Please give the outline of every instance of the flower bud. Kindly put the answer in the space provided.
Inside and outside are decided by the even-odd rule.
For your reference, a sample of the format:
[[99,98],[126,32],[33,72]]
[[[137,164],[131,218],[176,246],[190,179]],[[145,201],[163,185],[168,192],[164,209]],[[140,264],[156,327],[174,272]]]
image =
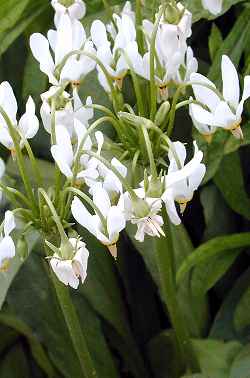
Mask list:
[[150,208],[146,201],[142,199],[138,198],[136,200],[132,200],[133,210],[134,208],[134,213],[137,218],[142,218],[146,217],[149,213],[150,212]]
[[59,3],[67,8],[74,4],[75,2],[75,0],[59,0]]
[[160,127],[163,123],[165,120],[170,109],[170,105],[169,101],[164,101],[166,102],[162,103],[156,114],[155,118],[155,122],[156,126]]
[[137,126],[144,126],[147,128],[154,126],[153,122],[143,117],[137,116],[133,114],[125,112],[119,112],[118,115],[120,119],[132,125]]
[[147,193],[146,192],[147,197],[156,198],[161,198],[161,196],[164,190],[162,180],[158,177],[154,179],[151,179],[148,186]]
[[28,244],[25,237],[22,235],[18,241],[17,244],[17,252],[21,260],[21,261],[25,261],[29,254],[29,251]]
[[180,12],[180,11],[176,5],[168,4],[167,5],[164,14],[164,19],[166,23],[173,24],[178,24],[182,16],[182,12]]

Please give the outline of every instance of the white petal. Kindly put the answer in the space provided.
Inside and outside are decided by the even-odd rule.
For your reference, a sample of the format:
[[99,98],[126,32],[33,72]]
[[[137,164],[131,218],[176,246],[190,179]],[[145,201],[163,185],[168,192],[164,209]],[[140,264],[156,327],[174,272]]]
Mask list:
[[215,122],[216,126],[221,127],[226,129],[230,129],[237,121],[236,115],[233,113],[229,106],[226,102],[220,102],[216,109],[214,117],[215,117]]
[[3,108],[7,114],[13,124],[16,124],[17,104],[17,102],[12,88],[10,84],[6,81],[5,81],[0,84],[0,104]]
[[39,121],[35,114],[35,104],[31,96],[30,96],[26,104],[26,111],[24,115],[21,118],[18,125],[20,131],[24,138],[29,139],[34,137],[38,131],[39,127]]
[[202,0],[202,4],[204,8],[208,10],[208,11],[214,15],[216,15],[220,13],[222,9],[222,0]]
[[68,286],[68,285],[75,289],[77,289],[79,285],[79,280],[75,274],[72,265],[72,261],[70,260],[61,260],[55,257],[50,260],[50,264],[52,269],[56,275],[60,282],[61,281],[64,285]]
[[124,215],[117,206],[112,206],[109,211],[107,219],[107,228],[111,244],[115,243],[117,241],[120,231],[121,231],[125,228],[126,224],[125,218]]
[[192,117],[193,118],[195,122],[206,125],[214,126],[215,124],[214,115],[210,112],[201,107],[200,105],[196,104],[192,104],[190,105]]
[[181,220],[177,212],[174,199],[173,194],[171,190],[166,190],[162,197],[162,199],[165,204],[168,215],[171,221],[174,225],[178,225],[181,224]]
[[14,212],[8,211],[5,212],[4,225],[4,232],[5,236],[9,235],[14,229],[16,227],[15,220],[13,213]]
[[50,52],[48,40],[41,34],[39,33],[35,33],[31,35],[30,40],[30,45],[33,55],[35,58],[40,64],[40,68],[42,72],[43,72],[50,77],[53,74],[55,66]]
[[203,84],[208,85],[214,88],[215,88],[215,85],[208,79],[204,76],[200,74],[196,73],[191,73],[190,78],[191,82],[200,83],[202,84],[196,84],[192,85],[192,86],[196,99],[202,103],[208,106],[208,108],[212,111],[215,109],[220,100],[220,99],[214,91],[202,85]]
[[98,188],[93,190],[93,201],[105,218],[107,216],[111,207],[111,204],[110,199],[107,192],[102,188]]
[[237,107],[239,103],[239,95],[240,91],[238,74],[236,69],[235,67],[228,56],[224,55],[222,57],[221,66],[223,85],[223,96],[225,100],[229,102],[232,107],[236,110]]
[[0,243],[0,269],[5,260],[7,260],[13,258],[15,255],[15,245],[11,237],[9,236],[7,236],[3,238]]
[[5,164],[3,160],[3,159],[0,158],[0,180],[2,178],[5,172]]
[[244,103],[250,96],[250,76],[246,76],[244,79],[244,86],[243,91],[242,98],[237,109],[236,114],[237,118],[240,118],[242,114],[243,110]]
[[71,168],[72,162],[72,160],[66,160],[65,156],[65,152],[63,146],[55,145],[51,147],[51,153],[53,157],[60,170],[67,178],[71,178],[73,177],[73,173]]
[[110,44],[107,38],[107,34],[106,29],[104,23],[99,20],[95,20],[92,24],[91,29],[91,36],[92,40],[96,46],[98,48],[104,45],[110,45]]
[[72,214],[76,221],[89,231],[91,233],[95,236],[96,236],[96,229],[94,226],[93,221],[93,217],[86,208],[80,200],[76,197],[74,197],[71,207]]
[[61,17],[57,32],[57,41],[55,51],[55,63],[56,65],[60,64],[67,54],[71,52],[72,50],[72,26],[71,21],[68,15],[67,16],[66,14]]

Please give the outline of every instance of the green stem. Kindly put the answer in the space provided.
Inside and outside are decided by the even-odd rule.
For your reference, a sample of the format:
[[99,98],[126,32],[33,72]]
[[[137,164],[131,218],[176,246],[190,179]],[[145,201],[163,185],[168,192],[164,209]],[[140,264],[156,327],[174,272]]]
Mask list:
[[22,152],[19,143],[17,139],[16,131],[4,109],[0,106],[0,112],[2,115],[7,124],[10,135],[13,141],[17,157],[17,162],[20,173],[21,176],[25,187],[25,189],[30,200],[30,207],[31,207],[33,212],[34,212],[37,216],[38,212],[34,195],[31,184],[29,178],[26,174],[26,173]]
[[17,201],[16,197],[17,198],[23,202],[22,206],[24,204],[29,207],[30,207],[30,203],[28,199],[20,192],[14,188],[9,187],[5,185],[1,182],[0,183],[0,189],[5,192],[6,196],[10,199],[10,201],[16,202],[14,203],[18,206],[21,204]]
[[[169,230],[165,230],[167,237],[162,237],[156,241],[157,245],[157,261],[160,278],[162,293],[165,303],[167,307],[171,323],[175,332],[179,353],[180,357],[179,362],[183,364],[185,369],[195,373],[200,371],[199,365],[196,358],[186,325],[179,307],[179,303],[178,303],[176,286],[174,274],[174,252],[171,237]],[[162,210],[164,221],[164,227],[167,228],[168,218],[165,208]]]
[[142,55],[144,52],[143,36],[142,27],[142,15],[141,8],[142,10],[141,0],[136,0],[136,34],[137,34],[136,38],[138,45],[139,51]]
[[161,9],[159,12],[153,31],[150,43],[150,85],[151,105],[150,118],[152,121],[154,120],[157,108],[157,97],[155,81],[155,53],[156,51],[155,46],[157,33],[160,22],[162,15],[165,10],[165,7],[161,7]]
[[40,188],[39,191],[39,192],[43,197],[46,203],[50,210],[59,232],[61,239],[62,242],[68,243],[68,239],[65,232],[59,217],[52,202],[47,194],[44,189]]
[[170,117],[168,127],[167,133],[169,137],[171,136],[174,126],[175,116],[176,110],[176,106],[180,95],[183,88],[183,87],[181,84],[176,91],[174,96],[173,99],[172,105],[170,113]]
[[152,179],[156,179],[157,177],[157,171],[153,153],[152,146],[147,129],[145,129],[147,128],[142,126],[142,129],[144,138],[147,151],[150,164],[150,168],[152,177]]
[[26,138],[24,141],[24,144],[27,151],[29,158],[31,162],[32,168],[37,181],[38,187],[44,186],[42,184],[42,177],[41,177],[39,168],[36,160],[30,145]]
[[51,274],[51,278],[53,282],[58,300],[63,313],[64,317],[71,339],[81,367],[82,374],[84,378],[97,378],[97,373],[88,349],[88,346],[83,333],[76,310],[73,304],[70,296],[69,289],[60,283],[54,274]]

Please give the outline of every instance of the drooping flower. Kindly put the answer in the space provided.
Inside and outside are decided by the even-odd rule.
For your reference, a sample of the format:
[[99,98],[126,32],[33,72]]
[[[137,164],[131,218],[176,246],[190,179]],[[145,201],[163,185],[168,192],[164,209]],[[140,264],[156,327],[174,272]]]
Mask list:
[[8,270],[10,261],[15,255],[15,245],[13,240],[10,235],[10,234],[14,229],[16,227],[13,213],[10,211],[6,211],[4,220],[3,225],[3,231],[0,236],[0,271],[4,271]]
[[[39,123],[38,119],[35,114],[35,104],[32,98],[30,96],[26,104],[26,112],[23,114],[18,123],[16,118],[17,114],[17,104],[15,96],[13,90],[8,82],[2,82],[0,85],[0,105],[8,117],[13,127],[15,128],[19,135],[19,139],[20,147],[22,148],[24,144],[24,140],[27,139],[33,138],[36,134],[39,128]],[[0,111],[0,121],[1,125],[0,134],[0,142],[7,148],[13,151],[15,150],[14,143],[10,134],[8,125],[4,117]]]
[[70,238],[69,241],[72,247],[72,255],[65,259],[58,254],[55,253],[53,257],[50,260],[50,264],[52,269],[56,275],[59,280],[65,285],[77,289],[81,281],[82,285],[87,277],[87,272],[89,253],[85,243],[78,239],[74,238]]
[[125,213],[126,219],[137,226],[137,231],[134,238],[140,242],[143,242],[146,234],[152,237],[158,237],[165,236],[163,229],[162,231],[163,222],[163,218],[159,214],[162,207],[162,203],[160,198],[152,198],[146,196],[144,188],[139,188],[134,190],[135,194],[139,197],[139,201],[134,202],[130,195],[127,191],[124,195],[124,203]]
[[[92,147],[92,143],[91,138],[87,136],[86,140],[83,144],[81,143],[86,134],[87,130],[83,124],[79,120],[75,119],[74,122],[74,130],[77,137],[77,141],[73,145],[71,137],[67,129],[64,125],[56,125],[56,138],[57,144],[51,147],[51,152],[54,159],[58,166],[61,171],[67,178],[72,179],[74,175],[74,171],[76,162],[76,158],[80,147],[86,151],[90,151]],[[76,175],[76,180],[95,180],[98,178],[99,174],[96,168],[97,167],[97,163],[96,159],[90,157],[83,152],[80,156],[79,166]],[[99,154],[101,150],[103,142],[103,137],[101,132],[97,130],[96,134],[96,138],[98,146],[98,150],[97,153]]]
[[[94,21],[91,27],[91,36],[97,51],[97,56],[102,63],[103,63],[111,78],[121,90],[124,77],[129,69],[129,65],[124,55],[126,54],[132,66],[136,64],[135,59],[139,58],[138,47],[136,41],[136,32],[134,23],[126,13],[120,16],[116,15],[115,20],[118,30],[118,31],[113,42],[114,47],[111,47],[111,42],[109,41],[107,31],[105,25],[99,20]],[[98,78],[105,91],[110,92],[110,87],[107,81],[107,79],[101,68],[97,64]]]
[[72,21],[73,20],[75,19],[78,20],[82,19],[85,16],[86,12],[86,6],[83,0],[51,0],[51,4],[54,8],[55,12],[54,22],[56,27],[59,25],[62,15],[68,14]]
[[[116,199],[113,197],[116,197],[123,193],[123,187],[121,182],[114,172],[107,168],[103,163],[99,162],[97,164],[97,169],[99,173],[97,180],[86,180],[86,184],[90,187],[90,193],[94,192],[93,191],[93,188],[98,188],[96,187],[104,188],[108,193],[110,198]],[[127,169],[117,158],[113,158],[111,161],[111,165],[125,178],[127,175]]]
[[200,74],[191,74],[191,80],[194,84],[192,85],[196,100],[198,100],[203,106],[196,104],[190,104],[190,113],[192,117],[197,123],[227,130],[231,132],[235,137],[239,139],[243,137],[242,131],[240,125],[241,125],[244,102],[250,97],[250,76],[246,76],[244,79],[244,87],[241,101],[240,98],[240,90],[238,74],[231,60],[225,55],[223,55],[221,65],[223,88],[222,96],[219,95],[214,84],[204,76]]
[[175,202],[179,204],[181,213],[184,212],[188,202],[193,198],[194,191],[197,190],[205,174],[206,170],[205,165],[201,163],[204,154],[198,149],[196,142],[194,142],[194,149],[195,149],[193,158],[185,165],[186,157],[186,147],[180,142],[174,142],[170,150],[168,155],[170,163],[168,169],[168,173],[165,178],[165,190],[162,196],[162,199],[165,204],[167,212],[172,223],[176,225],[180,224],[181,220],[176,209]]
[[42,101],[42,105],[40,111],[41,117],[45,128],[47,132],[51,133],[51,128],[52,110],[51,106],[52,98],[56,99],[55,100],[55,123],[65,126],[72,137],[74,129],[74,119],[77,119],[87,127],[89,122],[93,118],[94,114],[93,109],[87,107],[92,105],[92,101],[91,97],[87,97],[85,106],[83,105],[79,96],[76,88],[73,89],[73,97],[71,98],[70,94],[65,91],[62,92],[60,87],[52,86],[49,90],[41,95]]
[[[68,81],[77,82],[84,77],[95,68],[95,64],[94,60],[82,54],[72,53],[79,50],[95,55],[95,50],[92,43],[87,39],[85,31],[82,24],[77,20],[71,20],[69,16],[66,14],[61,17],[57,30],[49,30],[47,38],[39,33],[32,34],[30,38],[30,46],[34,57],[40,64],[41,71],[47,75],[51,84],[56,85],[61,84]],[[52,57],[51,51],[54,53]]]
[[204,8],[204,9],[208,10],[211,14],[215,15],[219,14],[222,10],[222,6],[223,0],[202,0],[202,4]]
[[96,188],[93,192],[93,202],[95,206],[99,211],[92,215],[81,201],[76,196],[73,201],[71,208],[73,216],[78,223],[80,224],[92,234],[103,244],[107,246],[112,255],[116,258],[117,256],[117,249],[116,244],[119,238],[120,232],[125,228],[126,224],[124,213],[124,209],[122,201],[119,201],[116,206],[112,206],[108,193],[102,188]]

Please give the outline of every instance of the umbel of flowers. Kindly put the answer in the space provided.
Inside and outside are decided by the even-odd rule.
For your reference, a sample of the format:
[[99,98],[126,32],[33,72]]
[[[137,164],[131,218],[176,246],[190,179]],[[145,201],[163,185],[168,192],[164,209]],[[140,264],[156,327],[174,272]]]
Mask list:
[[[206,77],[198,73],[198,64],[188,40],[192,32],[192,14],[179,3],[163,1],[153,19],[143,19],[139,5],[136,14],[128,1],[119,14],[114,14],[108,25],[99,20],[93,22],[88,36],[80,20],[87,10],[82,0],[51,0],[55,13],[55,27],[46,34],[34,33],[30,38],[30,48],[42,71],[48,78],[50,86],[41,96],[40,116],[45,129],[50,135],[51,144],[50,148],[55,164],[55,184],[47,190],[28,140],[36,136],[39,124],[32,98],[28,98],[24,115],[17,119],[17,101],[9,83],[3,82],[0,86],[0,143],[10,150],[19,169],[25,192],[9,187],[4,175],[4,163],[0,161],[1,191],[17,208],[6,212],[1,228],[0,253],[0,269],[6,271],[15,255],[15,245],[11,235],[16,227],[15,218],[21,219],[25,232],[30,229],[38,229],[45,246],[46,258],[54,274],[54,280],[76,289],[85,281],[88,271],[88,259],[91,254],[85,242],[76,231],[76,224],[84,228],[106,247],[115,259],[120,256],[117,247],[119,236],[130,222],[134,227],[134,238],[143,243],[146,237],[158,239],[168,237],[167,221],[179,226],[182,215],[202,181],[206,171],[202,154],[195,140],[191,146],[170,139],[175,125],[175,113],[185,105],[197,130],[206,137],[211,136],[220,127],[231,133],[237,138],[243,138],[241,125],[244,103],[250,95],[250,77],[246,75],[241,99],[238,74],[229,57],[223,55],[221,65],[223,87],[222,92]],[[95,104],[91,98],[81,99],[81,89],[88,91],[84,79],[91,71],[95,71],[100,85],[110,98],[111,108]],[[213,13],[221,12],[222,1],[203,0],[204,7]],[[102,126],[108,123],[112,125],[117,134],[113,142],[102,133]],[[28,153],[34,172],[34,180],[27,175],[24,165],[24,153]],[[125,79],[131,82],[131,97],[136,99],[134,103],[127,103],[123,88]],[[188,358],[191,370],[195,365],[188,339],[184,339]],[[93,365],[86,350],[86,358],[90,360],[85,367],[88,377]],[[93,122],[95,109],[104,115]],[[194,95],[189,98],[186,91],[188,87],[192,89]],[[165,251],[160,251],[158,260],[160,265],[164,263],[161,258]],[[187,159],[188,147],[192,150],[191,159]],[[60,290],[56,285],[59,300],[63,301]]]

